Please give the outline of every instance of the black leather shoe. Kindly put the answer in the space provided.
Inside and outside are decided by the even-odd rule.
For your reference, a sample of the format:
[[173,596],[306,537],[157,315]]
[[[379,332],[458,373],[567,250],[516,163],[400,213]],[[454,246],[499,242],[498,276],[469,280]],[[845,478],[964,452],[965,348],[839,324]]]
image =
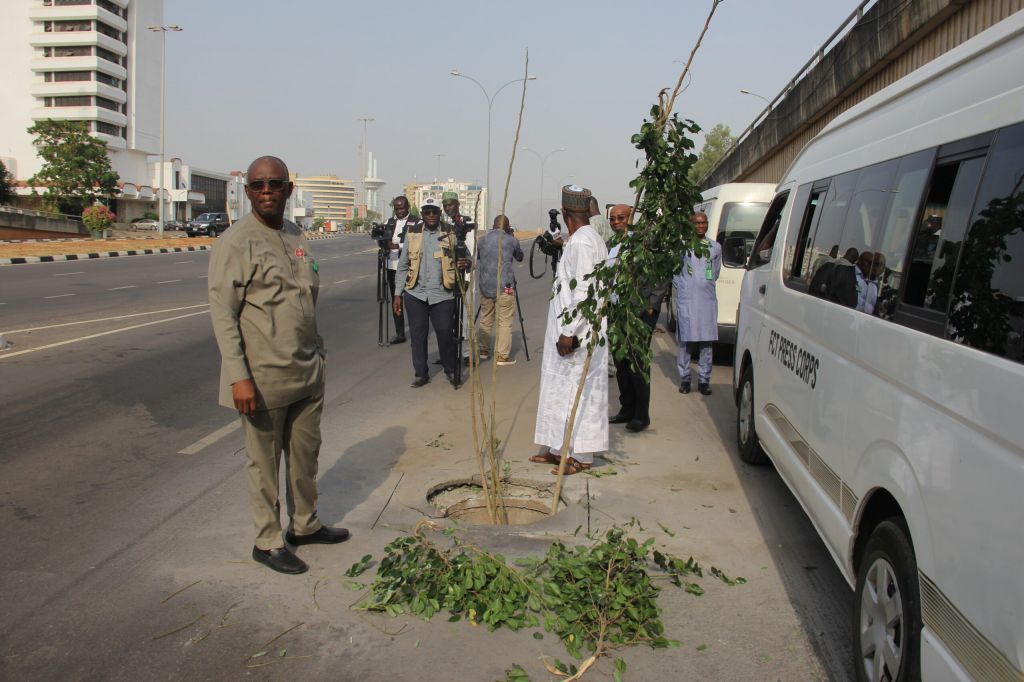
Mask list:
[[691,384],[685,381],[680,384],[679,392],[683,394],[687,394],[691,392]]
[[407,338],[403,335],[396,335],[390,339],[389,344],[398,344],[406,342]]
[[285,538],[288,543],[297,546],[312,544],[335,544],[343,542],[350,538],[350,532],[344,528],[336,528],[323,526],[312,534],[301,536],[296,535],[290,531],[286,532]]
[[709,384],[705,383],[698,383],[698,391],[703,395],[707,396],[712,394]]
[[628,422],[625,428],[631,432],[640,432],[648,428],[650,422],[643,421],[635,419]]
[[455,373],[453,372],[445,372],[448,382],[454,386],[455,386]]
[[410,387],[414,388],[418,388],[423,386],[429,383],[429,377],[416,377],[410,385]]
[[628,416],[619,413],[609,417],[609,424],[620,424],[627,423],[632,421],[632,417]]
[[278,572],[288,574],[300,574],[306,572],[308,568],[307,564],[285,547],[269,550],[261,550],[254,546],[252,552],[253,559],[262,564]]

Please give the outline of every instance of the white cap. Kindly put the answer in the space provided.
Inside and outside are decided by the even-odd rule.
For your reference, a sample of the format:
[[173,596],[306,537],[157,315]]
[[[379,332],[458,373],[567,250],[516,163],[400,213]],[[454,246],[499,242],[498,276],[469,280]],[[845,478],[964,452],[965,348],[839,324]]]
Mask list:
[[428,207],[436,208],[440,211],[442,209],[441,205],[436,198],[432,197],[426,197],[422,202],[420,208],[421,210]]

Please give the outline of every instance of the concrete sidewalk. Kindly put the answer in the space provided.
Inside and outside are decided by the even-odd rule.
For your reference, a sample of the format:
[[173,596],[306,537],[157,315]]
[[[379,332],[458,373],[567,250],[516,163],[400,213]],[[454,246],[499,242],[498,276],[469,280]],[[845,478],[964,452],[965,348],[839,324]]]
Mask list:
[[[341,546],[308,546],[298,550],[312,570],[298,577],[275,574],[248,559],[250,522],[242,500],[240,473],[213,484],[189,515],[215,520],[195,538],[169,538],[175,558],[159,578],[167,593],[200,580],[168,608],[167,631],[199,610],[215,621],[227,610],[230,630],[199,623],[152,645],[176,656],[175,676],[258,674],[270,678],[365,680],[500,680],[513,663],[523,666],[535,681],[550,679],[538,657],[570,658],[550,632],[538,641],[531,631],[487,631],[464,622],[450,623],[442,613],[428,623],[408,616],[393,618],[350,609],[362,596],[345,588],[344,571],[366,553],[380,560],[384,545],[437,512],[427,500],[427,491],[446,482],[470,478],[479,471],[471,447],[470,390],[453,390],[439,373],[424,389],[412,390],[390,377],[367,376],[358,393],[333,398],[324,409],[319,508],[325,523],[350,527],[354,538]],[[564,497],[570,506],[558,515],[530,525],[498,528],[463,526],[462,538],[510,557],[542,554],[554,539],[580,543],[587,529],[601,535],[614,524],[639,523],[631,532],[639,541],[654,536],[660,549],[749,580],[732,588],[708,575],[700,581],[707,593],[697,598],[667,584],[659,600],[668,637],[682,641],[679,649],[659,650],[637,647],[619,652],[629,665],[627,680],[746,680],[845,679],[850,659],[845,639],[849,592],[799,508],[770,467],[755,469],[740,464],[735,454],[729,366],[716,366],[711,397],[676,392],[674,341],[661,332],[656,335],[651,429],[638,435],[611,426],[611,450],[595,474],[568,477]],[[526,322],[533,362],[525,362],[518,331],[513,335],[518,365],[499,368],[498,433],[512,478],[551,482],[550,466],[529,463],[536,412],[546,286],[530,283],[525,305],[534,315]],[[404,371],[409,364],[407,345],[384,349]],[[610,679],[610,658],[586,677]],[[267,647],[261,644],[294,626],[299,626]],[[269,654],[247,661],[246,655],[263,650]],[[612,379],[611,412],[618,408]],[[360,580],[368,585],[374,574],[373,567]],[[481,365],[489,382],[491,363]]]

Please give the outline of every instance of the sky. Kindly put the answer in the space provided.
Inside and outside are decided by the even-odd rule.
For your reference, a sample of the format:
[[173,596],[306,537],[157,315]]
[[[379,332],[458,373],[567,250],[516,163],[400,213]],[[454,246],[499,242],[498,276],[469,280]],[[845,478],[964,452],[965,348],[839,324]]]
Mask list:
[[[182,25],[182,33],[167,33],[167,154],[199,168],[223,172],[242,169],[263,153],[280,156],[300,175],[335,174],[352,180],[360,176],[359,148],[366,118],[367,147],[378,161],[378,175],[388,182],[380,194],[382,200],[402,193],[403,183],[440,177],[484,183],[487,176],[488,102],[484,91],[470,80],[449,75],[453,68],[480,81],[489,96],[507,82],[524,77],[529,52],[528,82],[518,148],[508,188],[507,215],[521,229],[538,229],[549,208],[558,206],[560,185],[576,184],[590,188],[601,203],[633,202],[628,183],[636,174],[639,155],[630,143],[662,88],[674,87],[709,12],[712,0],[560,1],[449,0],[445,2],[317,0],[164,0],[165,23]],[[692,76],[675,109],[707,130],[722,122],[738,135],[767,104],[742,88],[772,99],[856,7],[856,0],[726,0],[719,6],[691,68]],[[491,201],[495,213],[500,210],[515,137],[522,83],[515,83],[496,93],[491,110]],[[542,198],[540,159],[526,148],[546,156]]]

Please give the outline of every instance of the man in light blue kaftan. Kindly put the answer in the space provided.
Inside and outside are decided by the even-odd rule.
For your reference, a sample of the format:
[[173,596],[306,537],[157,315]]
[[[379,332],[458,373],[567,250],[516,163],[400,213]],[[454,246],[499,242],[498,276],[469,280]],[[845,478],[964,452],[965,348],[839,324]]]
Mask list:
[[691,391],[691,356],[696,353],[699,357],[698,391],[704,395],[711,395],[710,382],[712,367],[712,343],[718,339],[718,310],[716,286],[721,267],[721,247],[716,241],[706,239],[708,220],[704,213],[696,213],[693,218],[696,233],[707,248],[707,256],[701,256],[689,251],[681,255],[681,269],[673,278],[677,310],[677,365],[681,381],[679,391],[685,394]]

